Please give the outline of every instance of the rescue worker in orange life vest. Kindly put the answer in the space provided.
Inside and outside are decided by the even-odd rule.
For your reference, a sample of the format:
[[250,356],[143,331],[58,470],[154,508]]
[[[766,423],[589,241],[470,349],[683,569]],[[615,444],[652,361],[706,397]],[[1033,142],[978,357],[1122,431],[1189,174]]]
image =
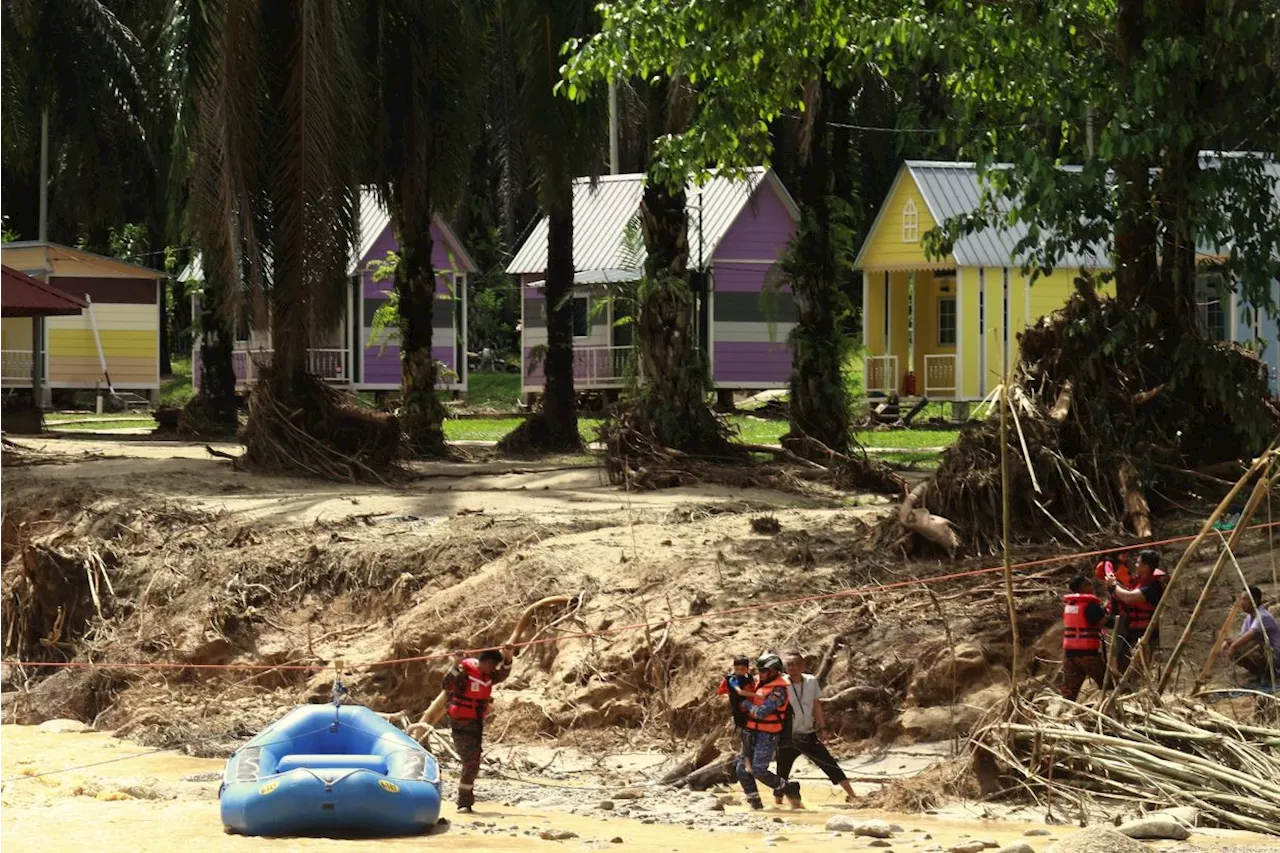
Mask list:
[[1105,676],[1105,657],[1102,640],[1102,626],[1106,616],[1106,611],[1093,589],[1091,581],[1087,574],[1081,573],[1074,577],[1069,584],[1070,593],[1064,597],[1063,670],[1061,693],[1064,698],[1075,702],[1086,679],[1092,679],[1101,690]]
[[751,808],[757,810],[764,808],[756,781],[764,783],[777,796],[786,797],[794,807],[801,807],[799,782],[788,782],[768,769],[774,758],[788,708],[788,682],[784,674],[783,662],[776,653],[766,652],[757,659],[758,676],[752,690],[738,689],[738,693],[751,701],[747,711],[746,732],[742,751],[736,763],[736,773]]
[[[1108,580],[1108,584],[1121,609],[1124,621],[1118,640],[1117,665],[1120,675],[1126,671],[1132,658],[1134,649],[1152,621],[1153,614],[1164,593],[1166,575],[1159,569],[1160,555],[1155,549],[1142,549],[1131,572],[1131,584],[1127,587],[1122,585],[1114,578]],[[1159,625],[1152,627],[1150,649],[1159,648]],[[1138,665],[1146,666],[1149,661],[1141,660]]]
[[505,680],[510,673],[513,652],[510,647],[504,647],[501,651],[494,649],[485,650],[477,657],[462,658],[447,672],[441,687],[449,692],[450,700],[448,711],[453,742],[462,764],[458,789],[457,805],[459,812],[470,812],[475,801],[474,786],[480,768],[484,722],[490,711],[493,686]]

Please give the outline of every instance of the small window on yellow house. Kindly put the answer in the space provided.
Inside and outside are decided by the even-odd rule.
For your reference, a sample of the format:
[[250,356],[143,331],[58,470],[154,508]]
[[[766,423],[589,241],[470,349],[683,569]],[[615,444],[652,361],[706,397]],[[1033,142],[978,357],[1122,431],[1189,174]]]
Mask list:
[[908,199],[903,209],[902,218],[902,226],[903,242],[910,243],[918,242],[919,234],[918,213],[913,200]]
[[956,298],[952,296],[939,297],[938,306],[938,346],[955,346],[957,342],[957,307]]

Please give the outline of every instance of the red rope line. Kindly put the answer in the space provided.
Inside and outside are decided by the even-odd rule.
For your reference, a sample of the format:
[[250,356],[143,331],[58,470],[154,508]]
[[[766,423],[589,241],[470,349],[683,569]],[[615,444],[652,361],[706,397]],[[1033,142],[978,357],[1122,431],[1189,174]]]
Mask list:
[[[515,644],[513,648],[524,648],[572,639],[582,639],[605,636],[648,628],[658,628],[674,623],[737,615],[808,603],[859,596],[917,585],[937,583],[1004,571],[1003,565],[922,578],[917,578],[826,593],[816,594],[702,613],[671,617],[650,622],[639,622],[597,630],[571,633],[537,639]],[[288,664],[197,664],[173,662],[48,662],[0,660],[0,665],[54,668],[238,670],[255,671],[298,671],[317,672],[331,669],[328,665]],[[1013,571],[1110,554],[1120,550],[1155,547],[1194,540],[1198,533],[1136,544],[1119,548],[1114,547],[1025,561],[1011,566]],[[475,653],[499,647],[493,646],[347,665],[344,669],[353,670],[452,659],[460,654]],[[1246,531],[1264,530],[1280,526],[1280,520],[1247,526]]]

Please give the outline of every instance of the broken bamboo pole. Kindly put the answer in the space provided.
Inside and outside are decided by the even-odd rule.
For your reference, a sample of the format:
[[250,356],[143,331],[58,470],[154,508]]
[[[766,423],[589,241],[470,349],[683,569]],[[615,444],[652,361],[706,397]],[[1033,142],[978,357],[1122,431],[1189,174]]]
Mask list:
[[1010,545],[1011,507],[1010,495],[1009,454],[1008,444],[1009,440],[1008,417],[1010,404],[1008,386],[1008,375],[1006,371],[1000,393],[1001,405],[1000,413],[1001,481],[1002,503],[1002,542],[1005,597],[1010,622],[1011,642],[1010,683],[1011,694],[1016,702],[1018,677],[1020,636],[1014,592]]
[[1159,677],[1156,688],[1157,693],[1163,692],[1171,679],[1175,667],[1198,623],[1207,603],[1209,597],[1228,559],[1252,516],[1257,510],[1268,491],[1272,481],[1267,471],[1258,479],[1235,527],[1227,540],[1202,588],[1199,598],[1187,620],[1186,624]]
[[1128,666],[1116,682],[1113,692],[1105,698],[1100,710],[1108,714],[1135,669],[1135,662],[1141,659],[1150,645],[1153,631],[1159,625],[1159,619],[1171,599],[1167,592],[1175,585],[1194,555],[1196,550],[1213,529],[1214,524],[1219,520],[1239,492],[1253,476],[1270,464],[1279,451],[1273,446],[1254,460],[1247,472],[1242,476],[1205,521],[1197,535],[1184,552],[1170,575],[1164,592],[1152,615],[1149,623],[1133,650]]

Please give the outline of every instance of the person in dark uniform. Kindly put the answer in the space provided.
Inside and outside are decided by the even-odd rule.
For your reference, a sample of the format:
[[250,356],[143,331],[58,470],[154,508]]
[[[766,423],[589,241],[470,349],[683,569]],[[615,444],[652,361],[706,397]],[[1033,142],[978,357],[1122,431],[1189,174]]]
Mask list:
[[490,712],[493,686],[505,680],[510,673],[513,651],[508,647],[501,651],[494,649],[485,650],[477,657],[459,659],[445,676],[441,687],[449,693],[448,713],[454,746],[462,762],[456,806],[460,812],[470,812],[475,801],[474,786],[481,764],[484,721]]

